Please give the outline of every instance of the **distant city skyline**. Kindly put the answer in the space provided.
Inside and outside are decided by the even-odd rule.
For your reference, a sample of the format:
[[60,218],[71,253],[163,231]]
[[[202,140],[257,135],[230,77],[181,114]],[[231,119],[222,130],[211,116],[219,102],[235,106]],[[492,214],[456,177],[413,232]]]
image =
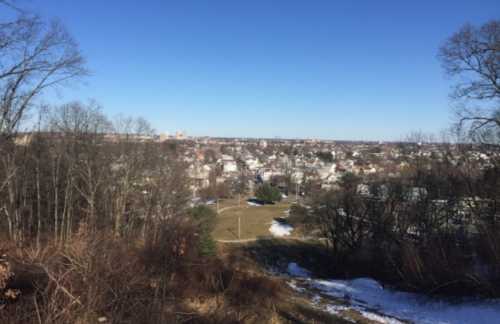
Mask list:
[[45,95],[44,100],[50,103],[96,99],[111,118],[119,113],[147,118],[158,132],[175,133],[178,129],[192,136],[273,138],[309,138],[343,140],[397,141],[413,130],[437,134],[450,125],[452,115],[448,95],[453,82],[445,77],[436,56],[440,45],[466,22],[479,25],[498,16],[500,12],[498,1],[420,1],[416,2],[388,1],[317,1],[313,2],[267,1],[238,2],[234,1],[186,2],[154,1],[79,1],[31,0],[21,4],[48,18],[59,18],[79,43],[92,74],[80,84]]

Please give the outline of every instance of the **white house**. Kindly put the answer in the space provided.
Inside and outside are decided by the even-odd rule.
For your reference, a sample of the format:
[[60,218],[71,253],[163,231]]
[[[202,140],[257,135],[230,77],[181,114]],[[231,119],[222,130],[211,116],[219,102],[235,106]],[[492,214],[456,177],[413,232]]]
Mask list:
[[222,160],[223,172],[226,173],[233,173],[238,171],[238,167],[236,162],[232,156],[228,155],[222,155]]

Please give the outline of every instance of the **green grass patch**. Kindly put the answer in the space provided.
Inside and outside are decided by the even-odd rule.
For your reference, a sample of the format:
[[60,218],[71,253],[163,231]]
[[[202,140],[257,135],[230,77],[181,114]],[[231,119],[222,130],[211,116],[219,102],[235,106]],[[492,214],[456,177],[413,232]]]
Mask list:
[[251,239],[263,236],[270,236],[269,227],[271,226],[271,222],[276,218],[282,217],[285,215],[285,211],[290,208],[290,204],[288,202],[284,202],[273,205],[257,206],[249,206],[246,202],[242,202],[241,206],[235,206],[219,213],[217,217],[217,223],[213,232],[213,237],[216,239],[229,240],[238,240],[238,218],[240,219],[241,225],[241,239]]

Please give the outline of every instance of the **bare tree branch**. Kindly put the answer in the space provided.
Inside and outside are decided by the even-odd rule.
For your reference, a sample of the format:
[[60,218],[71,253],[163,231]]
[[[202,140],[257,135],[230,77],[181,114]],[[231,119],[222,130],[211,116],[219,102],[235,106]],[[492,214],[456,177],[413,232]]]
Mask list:
[[445,42],[439,51],[439,58],[446,73],[450,76],[456,78],[457,82],[451,96],[457,103],[458,126],[467,128],[471,137],[483,138],[487,132],[492,141],[498,141],[497,135],[500,129],[500,20],[492,20],[478,28],[474,26],[467,24]]
[[0,25],[0,132],[5,136],[10,136],[15,133],[26,112],[33,104],[37,96],[47,89],[66,84],[70,80],[86,75],[87,71],[84,66],[85,61],[81,55],[77,45],[61,23],[57,21],[45,22],[36,16],[21,15],[16,20]]

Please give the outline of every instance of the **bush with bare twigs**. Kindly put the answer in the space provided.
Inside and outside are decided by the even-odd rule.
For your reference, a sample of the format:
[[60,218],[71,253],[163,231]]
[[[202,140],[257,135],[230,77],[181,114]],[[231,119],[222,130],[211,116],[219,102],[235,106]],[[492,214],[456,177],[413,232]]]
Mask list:
[[[8,304],[0,313],[0,322],[18,323],[94,323],[100,321],[114,323],[172,323],[188,321],[194,323],[205,323],[227,321],[240,322],[245,319],[266,320],[271,314],[280,289],[280,284],[263,276],[236,268],[214,257],[200,257],[196,244],[188,244],[183,239],[196,238],[190,227],[185,224],[176,229],[177,239],[155,249],[148,249],[141,241],[128,241],[102,233],[87,234],[80,233],[64,246],[49,244],[41,249],[26,247],[9,250],[9,257],[17,266],[0,274],[10,273],[24,277],[24,284],[17,302]],[[34,276],[36,268],[42,275]],[[175,260],[174,264],[167,260]]]

